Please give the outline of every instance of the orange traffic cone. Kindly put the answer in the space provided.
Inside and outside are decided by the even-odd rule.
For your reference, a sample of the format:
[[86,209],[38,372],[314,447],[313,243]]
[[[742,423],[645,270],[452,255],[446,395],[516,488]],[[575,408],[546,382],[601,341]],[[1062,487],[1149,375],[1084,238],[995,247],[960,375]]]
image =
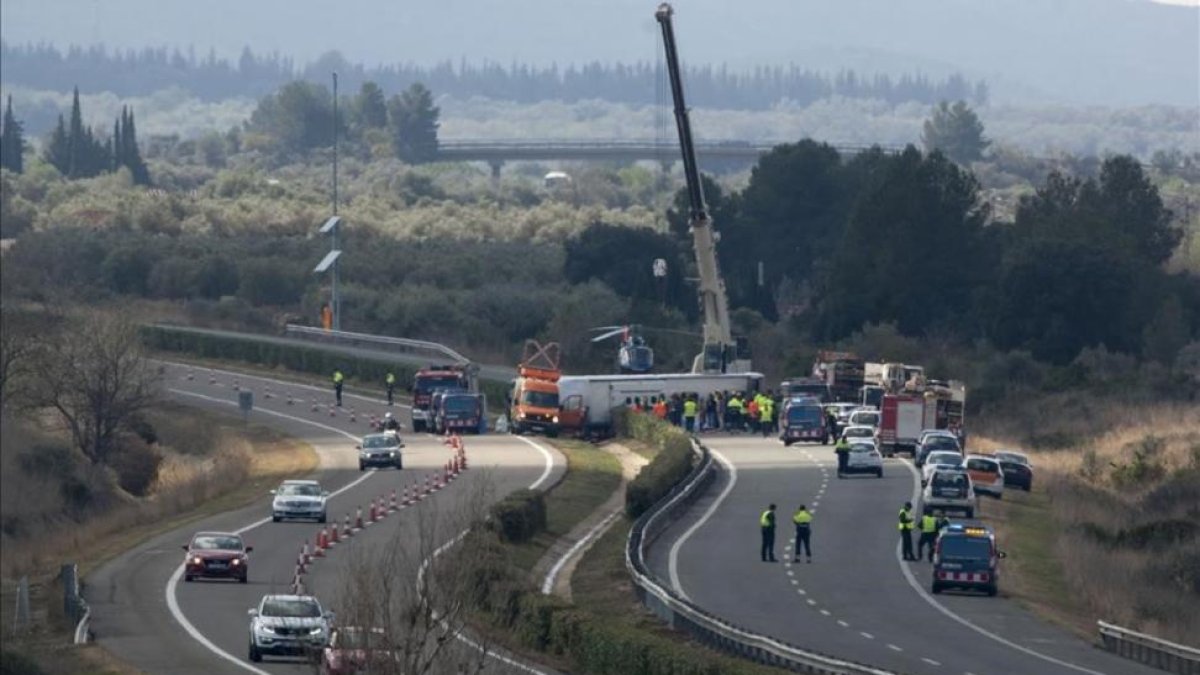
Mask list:
[[315,537],[315,542],[313,554],[313,557],[324,557],[325,539],[325,534],[323,530],[318,530],[318,531]]
[[353,531],[351,527],[350,518],[349,513],[345,517],[344,521],[343,538],[347,539],[353,536]]
[[336,520],[334,520],[332,529],[330,527],[330,534],[329,545],[335,545],[340,543],[339,527],[338,526]]
[[364,526],[362,508],[358,506],[357,512],[355,530],[361,530]]
[[389,507],[391,511],[398,511],[399,508],[397,500],[397,493],[394,488],[391,493],[390,507]]
[[194,380],[194,374],[195,376],[194,370],[189,370],[188,374],[187,375],[187,380],[191,381]]
[[298,555],[296,567],[298,574],[305,574],[307,570],[307,563],[305,559],[305,555],[303,549],[302,549]]
[[311,563],[312,558],[307,540],[305,540],[302,550],[302,559],[306,565]]

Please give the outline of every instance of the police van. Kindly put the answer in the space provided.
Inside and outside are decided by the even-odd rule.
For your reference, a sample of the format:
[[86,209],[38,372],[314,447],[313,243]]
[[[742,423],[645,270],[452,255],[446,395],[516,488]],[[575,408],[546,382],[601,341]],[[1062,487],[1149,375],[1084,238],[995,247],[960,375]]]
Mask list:
[[1006,553],[997,549],[994,534],[991,528],[983,525],[970,525],[955,523],[943,528],[936,543],[932,576],[932,593],[937,594],[947,589],[981,590],[994,597],[998,591],[998,561],[1006,557]]

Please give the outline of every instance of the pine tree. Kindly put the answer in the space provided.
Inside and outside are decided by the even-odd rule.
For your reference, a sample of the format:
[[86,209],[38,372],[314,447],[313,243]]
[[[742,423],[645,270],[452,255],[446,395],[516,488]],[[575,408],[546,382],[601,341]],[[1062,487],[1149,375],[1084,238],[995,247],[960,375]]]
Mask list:
[[121,131],[122,122],[119,118],[114,124],[112,137],[109,145],[112,158],[111,170],[116,171],[123,165],[121,151],[122,148]]
[[68,132],[68,158],[67,169],[64,173],[69,178],[77,178],[83,176],[84,169],[88,162],[88,151],[90,147],[85,146],[84,132],[78,88],[76,87],[73,94],[73,100]]
[[63,117],[60,113],[57,124],[46,143],[44,153],[45,160],[53,166],[64,176],[68,174],[70,167],[70,142]]
[[147,166],[141,156],[137,145],[134,115],[132,109],[123,109],[122,114],[123,123],[120,134],[121,149],[115,151],[123,165],[130,169],[135,185],[147,185],[151,183]]
[[4,168],[17,173],[23,173],[23,153],[25,146],[22,124],[15,119],[12,107],[12,99],[11,94],[8,98],[0,133],[0,168]]

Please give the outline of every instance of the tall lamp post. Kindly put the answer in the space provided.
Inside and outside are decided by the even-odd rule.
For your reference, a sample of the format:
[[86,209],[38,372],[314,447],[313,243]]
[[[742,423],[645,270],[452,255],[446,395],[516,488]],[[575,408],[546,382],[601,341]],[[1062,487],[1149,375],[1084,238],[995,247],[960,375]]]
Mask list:
[[342,252],[338,246],[338,235],[342,221],[338,214],[338,116],[337,112],[338,100],[338,81],[337,72],[332,72],[333,101],[333,130],[332,201],[332,215],[319,229],[320,234],[330,234],[331,250],[314,269],[314,273],[321,274],[329,270],[331,277],[331,299],[332,329],[336,331],[341,329],[340,320],[341,315],[338,288],[338,261]]

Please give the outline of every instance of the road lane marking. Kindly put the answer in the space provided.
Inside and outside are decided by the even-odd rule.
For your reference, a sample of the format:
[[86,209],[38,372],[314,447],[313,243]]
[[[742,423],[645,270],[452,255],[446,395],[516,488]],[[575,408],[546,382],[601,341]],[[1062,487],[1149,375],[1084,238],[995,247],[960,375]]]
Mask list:
[[544,595],[550,595],[553,589],[554,583],[565,564],[583,548],[592,542],[611,525],[614,520],[621,514],[620,510],[611,513],[590,530],[565,553],[557,560],[547,574],[543,582],[541,590]]
[[831,611],[824,609],[820,609],[820,613],[825,616],[829,616],[831,615]]
[[843,620],[837,620],[837,624],[842,627],[844,628],[848,628],[849,627],[849,623]]
[[902,652],[903,650],[902,648],[896,645],[890,643],[886,645],[890,649],[897,652]]
[[553,456],[545,447],[523,436],[518,435],[513,437],[520,440],[534,448],[540,452],[545,460],[545,466],[543,471],[539,478],[530,485],[528,489],[533,490],[537,489],[548,479],[552,472],[553,466]]
[[922,656],[922,661],[934,666],[939,666],[942,664],[941,663],[935,660],[929,658],[923,657]]
[[865,632],[860,632],[860,635],[867,639],[874,639],[874,637],[872,634]]
[[669,575],[672,588],[685,600],[692,601],[680,584],[678,569],[678,558],[681,547],[692,535],[710,519],[737,483],[737,469],[724,455],[710,447],[709,452],[728,470],[729,480],[726,486],[702,516],[685,531],[682,536],[673,543],[669,553]]
[[[1057,665],[1091,675],[1106,675],[1105,673],[1074,664],[1033,650],[1009,640],[977,625],[954,612],[932,597],[916,579],[908,564],[902,558],[901,544],[898,540],[895,550],[895,557],[905,579],[921,598],[944,615],[970,629],[1001,644],[1026,654]],[[912,503],[917,504],[920,496],[920,476],[911,462],[901,462],[911,473],[913,482]]]

